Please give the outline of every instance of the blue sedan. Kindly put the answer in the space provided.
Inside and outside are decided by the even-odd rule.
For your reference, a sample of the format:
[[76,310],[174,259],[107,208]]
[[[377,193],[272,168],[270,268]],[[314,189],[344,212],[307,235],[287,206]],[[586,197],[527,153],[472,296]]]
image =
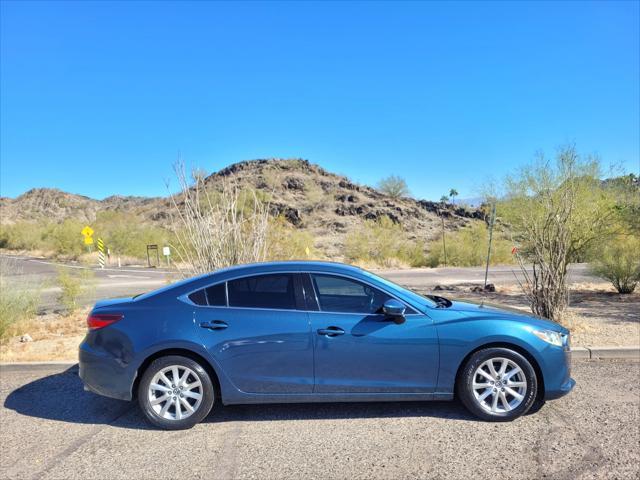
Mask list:
[[89,330],[79,350],[80,375],[87,389],[101,395],[126,400],[136,398],[149,422],[164,429],[188,429],[206,417],[215,403],[234,404],[313,402],[444,400],[459,398],[470,412],[487,421],[509,421],[526,413],[535,404],[567,394],[576,384],[570,376],[570,332],[558,324],[517,311],[450,300],[437,296],[422,296],[357,267],[325,262],[278,262],[236,266],[172,284],[164,288],[132,298],[98,301],[87,320]]

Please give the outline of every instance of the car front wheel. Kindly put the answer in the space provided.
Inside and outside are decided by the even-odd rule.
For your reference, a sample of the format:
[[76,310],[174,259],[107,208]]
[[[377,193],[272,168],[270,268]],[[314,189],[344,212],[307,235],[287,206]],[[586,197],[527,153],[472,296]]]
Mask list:
[[457,389],[461,401],[469,411],[482,419],[490,421],[510,421],[526,413],[533,405],[537,397],[538,382],[535,371],[529,361],[519,353],[506,348],[488,348],[474,353],[466,363],[458,379]]
[[198,363],[190,358],[172,355],[156,359],[149,365],[140,382],[138,389],[138,401],[145,416],[154,425],[164,429],[175,430],[191,428],[205,418],[212,408],[215,396],[213,384],[206,370]]

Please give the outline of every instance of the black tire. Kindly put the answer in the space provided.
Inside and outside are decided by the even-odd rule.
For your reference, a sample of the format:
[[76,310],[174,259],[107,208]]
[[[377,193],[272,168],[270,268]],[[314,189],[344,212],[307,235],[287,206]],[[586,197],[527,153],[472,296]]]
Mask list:
[[[464,406],[474,415],[484,420],[497,422],[513,420],[528,412],[536,400],[538,387],[538,380],[534,369],[528,360],[518,352],[505,348],[487,348],[474,353],[463,367],[457,381],[457,393]],[[477,369],[487,360],[505,358],[516,364],[521,369],[526,381],[526,390],[521,403],[511,410],[492,412],[484,408],[475,396],[472,386]],[[500,389],[493,389],[488,398],[492,400],[496,394],[500,395]],[[503,406],[502,400],[498,398],[499,408],[506,410]],[[482,378],[479,374],[478,378]]]
[[[179,430],[192,428],[196,424],[203,420],[209,413],[213,407],[215,396],[214,386],[208,373],[200,364],[189,358],[176,355],[172,355],[155,359],[145,371],[138,386],[138,401],[142,411],[149,422],[157,427],[168,430]],[[149,389],[154,376],[164,369],[171,366],[176,366],[190,369],[201,383],[196,392],[202,395],[197,408],[185,418],[179,419],[170,419],[160,416],[151,404]],[[173,409],[174,417],[177,406],[170,406],[168,414]],[[168,378],[173,381],[171,374],[167,374]],[[193,380],[191,373],[189,379]]]

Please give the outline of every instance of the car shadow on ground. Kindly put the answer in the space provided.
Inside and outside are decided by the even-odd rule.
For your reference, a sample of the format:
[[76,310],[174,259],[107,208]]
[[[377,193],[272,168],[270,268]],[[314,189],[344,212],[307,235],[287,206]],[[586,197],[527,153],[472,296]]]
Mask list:
[[[142,416],[136,402],[129,402],[106,398],[83,390],[83,385],[77,374],[77,366],[73,366],[62,372],[43,377],[26,384],[9,393],[3,407],[26,416],[71,423],[107,425],[124,428],[143,429],[153,429]],[[281,404],[216,406],[204,422],[211,423],[242,421],[257,421],[388,418],[401,417],[431,417],[455,420],[476,421],[458,402],[433,402],[377,402]]]

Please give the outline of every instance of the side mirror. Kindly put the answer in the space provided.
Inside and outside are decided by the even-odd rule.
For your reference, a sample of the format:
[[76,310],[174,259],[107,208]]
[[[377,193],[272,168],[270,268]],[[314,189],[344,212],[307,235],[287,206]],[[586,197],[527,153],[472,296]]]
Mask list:
[[382,308],[384,315],[392,318],[395,323],[400,324],[404,322],[405,320],[404,316],[406,308],[404,304],[398,300],[392,299],[388,299],[384,304]]

